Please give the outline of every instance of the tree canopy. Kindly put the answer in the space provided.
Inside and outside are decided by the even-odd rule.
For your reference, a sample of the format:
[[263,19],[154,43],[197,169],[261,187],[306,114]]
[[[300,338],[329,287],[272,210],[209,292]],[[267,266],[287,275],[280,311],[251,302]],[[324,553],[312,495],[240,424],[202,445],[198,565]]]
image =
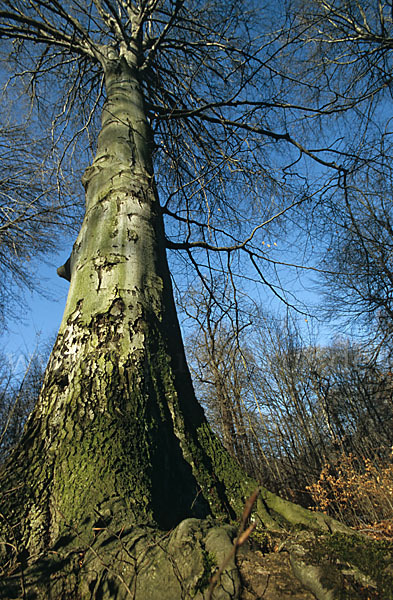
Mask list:
[[[332,158],[319,148],[315,152],[302,142],[303,132],[294,130],[294,123],[305,114],[315,111],[293,101],[291,78],[277,68],[277,60],[291,41],[279,25],[281,15],[269,6],[265,9],[254,2],[153,2],[66,2],[1,2],[0,34],[5,46],[4,54],[13,71],[12,79],[29,90],[35,130],[51,131],[51,159],[57,161],[57,181],[68,177],[70,169],[76,173],[82,168],[83,157],[93,152],[103,100],[103,77],[108,51],[112,49],[137,68],[152,134],[155,174],[166,224],[167,245],[196,268],[205,284],[209,269],[233,273],[233,278],[246,271],[249,277],[270,284],[275,293],[281,294],[280,270],[288,262],[283,242],[281,252],[275,252],[273,228],[276,223],[297,222],[309,210],[317,190],[303,176],[312,161],[322,168],[331,167],[335,176],[339,169]],[[298,260],[303,267],[300,254],[288,261]]]
[[[25,114],[31,123],[22,136],[30,142],[20,149],[15,139],[12,156],[19,156],[24,169],[17,192],[5,189],[8,211],[29,206],[28,223],[37,222],[37,215],[50,214],[55,222],[82,212],[81,190],[75,184],[94,153],[104,95],[103,76],[109,48],[137,67],[151,130],[155,175],[166,226],[167,247],[175,251],[179,268],[191,265],[212,294],[214,286],[210,278],[219,272],[231,273],[232,284],[240,286],[238,276],[247,274],[248,282],[261,281],[288,303],[297,303],[289,289],[288,265],[295,265],[302,270],[332,271],[333,282],[342,273],[342,282],[352,268],[350,262],[333,265],[329,253],[336,242],[338,249],[352,213],[378,205],[391,193],[391,138],[386,108],[389,104],[391,8],[388,2],[289,2],[280,8],[251,2],[88,2],[1,2],[0,27],[5,71],[11,72],[2,104]],[[54,230],[47,230],[47,216],[40,248],[50,248],[45,231],[55,240]],[[19,273],[23,252],[18,250],[13,271]],[[36,164],[32,186],[27,173],[28,165]],[[7,223],[7,232],[17,232],[15,219]],[[20,102],[21,91],[28,91],[29,101]],[[45,152],[37,161],[37,150],[45,142]],[[11,143],[4,138],[6,152]]]

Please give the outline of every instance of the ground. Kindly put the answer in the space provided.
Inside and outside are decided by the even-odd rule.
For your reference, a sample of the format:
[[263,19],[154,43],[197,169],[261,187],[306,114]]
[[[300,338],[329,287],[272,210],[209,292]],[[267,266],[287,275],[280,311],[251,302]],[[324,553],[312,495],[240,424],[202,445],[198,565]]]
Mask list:
[[[321,535],[303,531],[289,533],[267,534],[252,536],[248,547],[239,549],[237,560],[242,585],[241,600],[316,600],[382,600],[393,600],[393,543],[389,541],[374,540],[362,535],[346,536],[341,534]],[[294,570],[301,577],[302,583],[294,574]]]
[[243,553],[238,557],[237,563],[240,572],[243,589],[242,588],[241,600],[315,600],[315,596],[311,592],[307,591],[293,574],[289,559],[289,554],[287,551],[273,552],[265,554],[259,550],[253,552]]

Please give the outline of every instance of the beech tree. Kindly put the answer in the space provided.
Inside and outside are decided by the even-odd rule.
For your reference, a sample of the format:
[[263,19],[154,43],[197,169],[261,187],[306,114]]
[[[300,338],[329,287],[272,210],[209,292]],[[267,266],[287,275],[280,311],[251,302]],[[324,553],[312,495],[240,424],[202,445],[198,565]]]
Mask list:
[[[208,2],[173,0],[68,0],[4,0],[0,2],[0,37],[8,53],[7,63],[29,88],[37,127],[50,123],[53,148],[57,150],[59,172],[84,159],[93,143],[95,157],[82,176],[86,200],[84,220],[68,261],[58,270],[71,284],[61,327],[48,364],[40,397],[27,423],[22,439],[1,471],[3,585],[5,597],[58,598],[173,598],[206,597],[207,556],[221,564],[232,549],[233,529],[225,524],[241,516],[244,503],[256,486],[213,435],[194,396],[178,324],[165,248],[185,253],[202,277],[208,250],[227,270],[235,278],[233,252],[243,253],[262,280],[268,281],[260,263],[271,261],[268,249],[258,237],[264,226],[308,200],[303,185],[292,185],[290,200],[285,183],[273,174],[293,161],[291,149],[322,164],[320,157],[302,146],[285,127],[286,117],[279,87],[273,95],[275,75],[269,68],[270,57],[282,40],[262,28],[269,15],[251,2]],[[301,524],[331,532],[341,525],[285,501],[263,489],[259,493],[254,516],[264,528],[284,523]],[[214,592],[214,598],[237,598],[240,582],[232,558]],[[301,575],[304,556],[298,564]]]

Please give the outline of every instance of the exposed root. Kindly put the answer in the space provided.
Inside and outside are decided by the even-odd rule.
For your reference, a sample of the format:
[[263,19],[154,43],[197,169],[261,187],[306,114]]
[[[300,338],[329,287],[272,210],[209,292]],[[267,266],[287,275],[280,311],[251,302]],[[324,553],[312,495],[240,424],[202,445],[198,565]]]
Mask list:
[[113,533],[103,528],[87,547],[77,546],[75,536],[64,536],[48,551],[32,564],[24,565],[20,561],[17,568],[0,582],[0,596],[9,599],[16,598],[45,600],[49,597],[65,600],[86,599],[147,600],[207,600],[209,583],[219,564],[226,563],[220,574],[220,578],[213,592],[208,596],[213,600],[233,600],[240,597],[240,580],[233,555],[228,559],[232,550],[236,529],[230,526],[216,526],[211,520],[185,519],[173,531],[166,533],[150,528],[134,528]]

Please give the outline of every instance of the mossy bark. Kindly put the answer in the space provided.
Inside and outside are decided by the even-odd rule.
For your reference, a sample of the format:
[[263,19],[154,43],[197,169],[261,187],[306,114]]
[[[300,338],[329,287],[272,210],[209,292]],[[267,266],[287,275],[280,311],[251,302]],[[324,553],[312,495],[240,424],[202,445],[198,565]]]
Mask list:
[[58,337],[49,362],[40,399],[27,425],[25,435],[13,458],[14,488],[24,481],[18,495],[25,498],[23,520],[27,525],[24,545],[30,552],[54,542],[66,527],[78,527],[87,520],[93,526],[99,515],[122,522],[149,523],[168,529],[187,516],[206,517],[212,510],[218,514],[230,514],[230,508],[221,484],[215,477],[211,460],[202,446],[199,431],[206,428],[203,412],[196,402],[187,368],[175,310],[165,250],[162,219],[152,172],[150,133],[137,76],[122,58],[106,61],[106,84],[107,96],[95,160],[85,173],[86,215],[72,254],[70,292]]
[[[178,325],[165,250],[164,229],[153,175],[150,131],[136,70],[114,52],[103,59],[107,95],[95,160],[85,173],[86,215],[69,263],[70,291],[61,327],[48,365],[40,398],[26,425],[24,436],[2,471],[2,555],[15,553],[18,564],[25,567],[31,579],[37,570],[51,572],[45,561],[58,561],[54,573],[64,564],[61,598],[95,597],[102,573],[86,589],[86,577],[79,576],[89,548],[91,562],[97,554],[97,537],[103,530],[113,532],[121,550],[124,531],[140,527],[169,530],[188,517],[204,519],[210,515],[224,522],[237,517],[256,483],[248,479],[212,433],[195,398]],[[277,518],[317,525],[317,517],[266,492],[259,498],[258,513],[265,525],[276,525]],[[58,586],[60,576],[46,577],[42,597]],[[111,568],[100,555],[102,570],[109,574]],[[102,594],[96,597],[121,597]],[[126,568],[122,577],[130,577]]]

